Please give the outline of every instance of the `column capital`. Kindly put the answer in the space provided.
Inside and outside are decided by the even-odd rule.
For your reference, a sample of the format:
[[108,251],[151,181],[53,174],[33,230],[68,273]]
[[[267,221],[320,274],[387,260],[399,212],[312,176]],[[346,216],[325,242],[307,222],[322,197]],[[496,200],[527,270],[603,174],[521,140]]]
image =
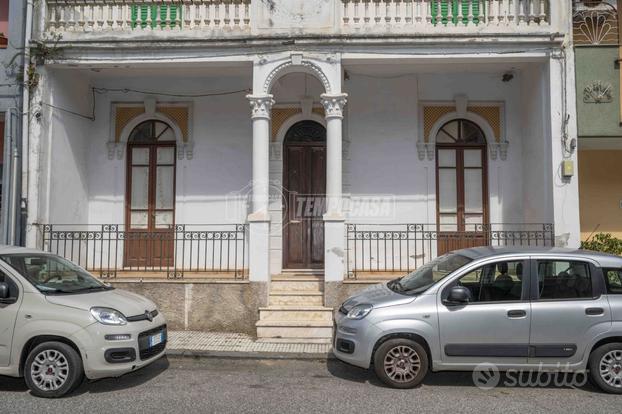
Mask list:
[[269,94],[263,95],[248,95],[246,96],[249,101],[251,108],[251,118],[254,119],[261,118],[270,119],[271,115],[271,109],[274,103],[273,95]]
[[343,110],[347,102],[347,93],[335,94],[327,94],[325,93],[321,95],[321,102],[324,107],[325,111],[325,115],[326,119],[335,118],[343,118]]

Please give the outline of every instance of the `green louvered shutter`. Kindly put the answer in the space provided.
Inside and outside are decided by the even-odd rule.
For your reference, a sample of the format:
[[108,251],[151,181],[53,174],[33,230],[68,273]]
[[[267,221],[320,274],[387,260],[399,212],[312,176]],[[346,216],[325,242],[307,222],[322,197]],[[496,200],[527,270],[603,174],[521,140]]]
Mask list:
[[[173,28],[177,26],[176,20],[179,14],[179,24],[181,24],[181,5],[176,5],[133,5],[131,8],[131,14],[132,28],[136,28],[138,25],[138,17],[140,12],[140,27],[144,28],[148,26],[146,21],[149,15],[149,8],[151,8],[151,16],[156,16],[159,8],[160,20],[161,20],[160,27],[162,28],[166,27],[167,10],[170,9],[170,27]],[[155,18],[151,22],[151,28],[156,28],[157,22]]]
[[[441,17],[440,22],[443,26],[448,24],[449,8],[451,3],[452,17],[452,24],[458,24],[458,2],[451,0],[441,0],[440,7],[441,7],[440,12]],[[473,16],[473,23],[479,24],[480,4],[480,0],[463,0],[462,5],[462,24],[468,23],[469,7],[470,3],[474,4],[472,12]],[[437,24],[438,8],[438,1],[432,1],[432,22],[435,26]]]

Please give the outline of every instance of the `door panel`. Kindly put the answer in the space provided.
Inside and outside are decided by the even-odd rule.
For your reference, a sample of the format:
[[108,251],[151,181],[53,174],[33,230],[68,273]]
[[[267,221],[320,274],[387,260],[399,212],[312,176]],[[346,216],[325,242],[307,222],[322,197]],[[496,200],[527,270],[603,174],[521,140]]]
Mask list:
[[16,298],[16,303],[0,303],[0,367],[4,367],[9,366],[11,354],[12,340],[14,335],[15,323],[22,299],[17,283],[12,279],[11,279],[0,270],[0,282],[5,282],[9,284],[9,290],[10,296]]
[[127,231],[124,250],[124,267],[165,268],[172,266],[174,257],[174,220],[175,198],[175,143],[168,143],[136,144],[130,143],[128,153],[128,174],[126,198],[126,227]]
[[[438,144],[437,149],[437,180],[438,254],[440,255],[452,250],[485,245],[489,242],[482,225],[487,223],[488,219],[485,153],[485,147],[476,147]],[[448,132],[452,134],[450,124]]]
[[[483,362],[502,364],[526,363],[528,355],[531,308],[528,299],[528,261],[520,259],[489,264],[461,275],[457,281],[444,288],[438,300],[438,310],[442,358],[444,363],[453,364],[477,364]],[[471,290],[472,300],[468,305],[449,305],[442,302],[451,287],[458,284]]]
[[324,229],[323,214],[325,210],[326,150],[323,143],[290,144],[286,142],[284,146],[284,178],[287,204],[285,208],[283,236],[284,268],[322,268],[324,263]]
[[[536,299],[532,301],[532,326],[530,338],[531,353],[529,362],[535,364],[577,363],[581,361],[591,341],[597,334],[611,328],[611,310],[606,296],[598,292],[598,284],[595,278],[600,277],[597,269],[589,263],[578,261],[570,261],[566,258],[532,260],[532,286],[537,287],[532,294]],[[588,286],[584,280],[586,276],[590,278]],[[554,261],[553,266],[547,264]],[[585,291],[589,288],[590,292]]]

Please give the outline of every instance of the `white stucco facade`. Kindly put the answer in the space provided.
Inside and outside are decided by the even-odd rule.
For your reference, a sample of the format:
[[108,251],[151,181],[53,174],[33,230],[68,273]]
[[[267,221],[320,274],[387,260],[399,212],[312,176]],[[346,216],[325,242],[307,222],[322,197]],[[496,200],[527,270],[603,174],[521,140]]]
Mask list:
[[[574,106],[561,103],[574,101],[573,59],[566,46],[569,23],[556,2],[552,2],[550,25],[503,26],[496,34],[490,27],[468,34],[449,27],[445,39],[437,36],[414,38],[416,28],[402,28],[399,37],[390,31],[372,32],[343,26],[346,12],[354,14],[354,2],[316,2],[321,12],[296,23],[283,4],[268,30],[266,11],[253,1],[249,10],[250,26],[245,35],[226,32],[220,39],[211,31],[209,44],[196,39],[198,31],[180,30],[167,37],[156,31],[146,49],[131,44],[138,34],[68,33],[65,55],[39,69],[43,78],[36,95],[53,106],[36,107],[41,116],[31,120],[30,146],[37,152],[29,161],[28,245],[40,245],[43,224],[123,225],[127,217],[127,136],[132,127],[149,118],[149,106],[179,105],[187,109],[186,127],[170,122],[178,135],[185,131],[186,140],[177,140],[174,224],[248,224],[248,268],[251,281],[267,281],[284,270],[283,199],[278,195],[284,184],[284,141],[287,130],[299,121],[315,121],[326,130],[326,185],[327,205],[324,217],[324,280],[339,281],[348,275],[346,229],[349,223],[392,225],[410,223],[437,224],[437,171],[434,139],[441,126],[454,119],[470,120],[480,127],[486,139],[487,222],[518,225],[537,223],[554,225],[557,245],[579,246],[578,194],[576,176],[562,178],[560,166],[564,159],[576,163],[576,154],[566,144],[576,137]],[[390,210],[366,217],[351,209],[369,196],[389,200]],[[144,112],[116,136],[116,106],[144,107]],[[440,117],[430,117],[425,107],[449,108]],[[274,129],[273,114],[294,111]],[[427,16],[420,13],[423,34],[441,30],[424,25]],[[481,108],[494,108],[492,118],[483,117]],[[45,30],[46,20],[41,18],[38,30]],[[402,14],[418,22],[416,14]],[[167,121],[162,114],[150,118]],[[497,40],[493,42],[474,42],[478,39]],[[225,52],[224,41],[233,46]],[[173,38],[178,46],[165,43]],[[353,38],[342,33],[352,30]]]

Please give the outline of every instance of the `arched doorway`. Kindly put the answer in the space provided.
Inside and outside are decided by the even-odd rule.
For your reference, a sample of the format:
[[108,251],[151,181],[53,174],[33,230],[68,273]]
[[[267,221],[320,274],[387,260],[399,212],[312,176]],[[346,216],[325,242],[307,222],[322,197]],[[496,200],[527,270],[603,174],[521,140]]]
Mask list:
[[326,178],[326,131],[324,126],[314,121],[306,120],[295,123],[287,132],[284,139],[283,176],[283,184],[285,204],[283,218],[283,267],[287,269],[297,269],[322,268],[324,263],[324,229],[323,216],[326,206],[325,194]]
[[439,130],[436,136],[436,181],[437,201],[438,255],[457,249],[488,244],[487,236],[484,231],[487,227],[489,217],[488,208],[487,163],[486,140],[482,129],[474,122],[464,119],[455,119],[444,124]]
[[175,217],[175,190],[176,148],[175,135],[169,124],[158,120],[148,120],[137,125],[128,137],[126,181],[126,238],[124,252],[124,263],[125,267],[165,268],[173,265],[174,253],[173,229]]

